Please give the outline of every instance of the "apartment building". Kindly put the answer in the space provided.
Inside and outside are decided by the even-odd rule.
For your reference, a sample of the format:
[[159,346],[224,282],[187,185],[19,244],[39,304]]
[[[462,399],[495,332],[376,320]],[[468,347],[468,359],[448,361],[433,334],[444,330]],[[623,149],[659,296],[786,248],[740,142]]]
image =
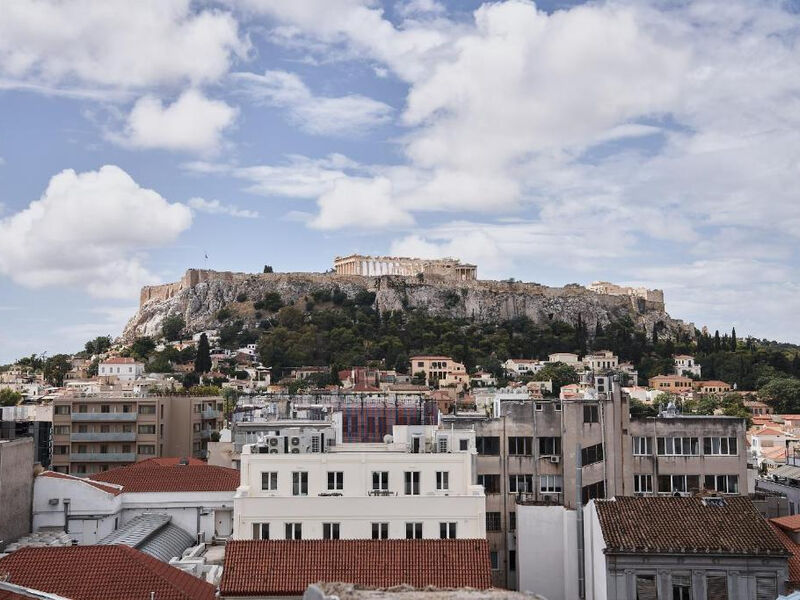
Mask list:
[[465,427],[476,430],[476,481],[484,486],[486,498],[487,537],[491,554],[493,585],[513,589],[517,588],[516,503],[520,498],[527,503],[562,505],[572,510],[595,499],[618,496],[687,494],[706,488],[729,494],[746,493],[745,421],[736,417],[664,415],[645,419],[630,419],[628,396],[621,393],[619,382],[608,376],[593,376],[591,388],[567,398],[538,400],[501,399],[494,403],[493,417],[476,414],[442,415],[443,427]]
[[180,396],[162,397],[113,392],[102,392],[95,394],[64,394],[53,399],[53,452],[52,467],[54,471],[76,475],[87,475],[154,457],[171,456],[204,457],[210,437],[223,426],[222,399],[218,397],[198,397]]
[[659,375],[649,378],[648,383],[649,387],[661,391],[671,393],[676,393],[691,392],[693,388],[693,380],[688,377],[676,375]]
[[258,444],[244,446],[241,457],[241,483],[234,500],[234,539],[464,539],[485,537],[485,500],[482,486],[474,485],[475,438],[472,430],[441,430],[434,426],[394,426],[392,439],[384,443],[356,443],[328,446],[320,440],[307,451],[301,438],[282,439],[278,436],[269,437]]
[[425,374],[425,382],[427,386],[439,385],[440,380],[444,383],[457,385],[464,384],[469,382],[469,377],[463,364],[455,361],[451,357],[443,356],[429,356],[415,356],[410,358],[411,372],[413,374],[421,372]]

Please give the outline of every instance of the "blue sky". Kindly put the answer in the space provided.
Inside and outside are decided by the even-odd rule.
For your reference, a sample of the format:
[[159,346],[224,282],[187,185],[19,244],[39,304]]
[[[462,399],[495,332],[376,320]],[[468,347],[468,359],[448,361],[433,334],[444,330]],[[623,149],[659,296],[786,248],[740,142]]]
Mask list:
[[245,0],[238,2],[12,0],[0,21],[0,363],[34,352],[72,351],[97,334],[117,335],[136,307],[140,285],[175,280],[189,267],[204,266],[221,270],[260,271],[265,263],[280,271],[328,269],[333,256],[352,252],[457,257],[478,263],[481,278],[514,278],[554,285],[600,279],[664,289],[670,314],[718,329],[800,343],[798,264],[800,149],[800,16],[793,3],[728,1],[664,2],[471,2],[339,0]]

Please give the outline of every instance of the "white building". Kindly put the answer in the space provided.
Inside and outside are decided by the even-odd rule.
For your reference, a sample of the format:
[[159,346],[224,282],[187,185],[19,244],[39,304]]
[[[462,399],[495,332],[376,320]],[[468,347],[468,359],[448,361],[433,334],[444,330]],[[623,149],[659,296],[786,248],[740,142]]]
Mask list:
[[119,380],[134,380],[144,375],[144,363],[135,361],[135,359],[128,357],[111,357],[98,365],[98,375],[101,377],[114,377]]
[[583,360],[584,367],[593,371],[600,371],[612,369],[612,370],[618,368],[618,357],[608,350],[601,350],[585,356]]
[[544,363],[534,359],[508,359],[502,364],[508,376],[514,378],[528,374],[536,373],[544,367]]
[[273,447],[266,438],[263,443],[245,446],[241,456],[241,483],[234,501],[234,538],[239,539],[389,539],[485,538],[485,498],[482,486],[474,485],[475,436],[472,430],[441,430],[433,426],[395,426],[387,443],[349,443],[331,447],[321,446],[322,452],[271,453]]
[[561,362],[567,364],[571,366],[576,367],[581,364],[581,362],[577,354],[571,353],[566,353],[563,352],[559,353],[553,353],[548,356],[548,363],[552,363]]
[[693,356],[687,355],[676,355],[674,358],[674,374],[680,376],[694,376],[700,379],[701,375],[701,365],[697,364]]

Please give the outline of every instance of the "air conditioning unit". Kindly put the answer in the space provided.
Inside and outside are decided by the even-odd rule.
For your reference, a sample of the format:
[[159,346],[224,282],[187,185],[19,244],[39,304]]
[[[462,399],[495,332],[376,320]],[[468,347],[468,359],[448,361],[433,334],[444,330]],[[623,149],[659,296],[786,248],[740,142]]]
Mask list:
[[552,463],[556,464],[560,463],[560,456],[556,455],[552,455],[549,457],[549,461]]
[[300,453],[300,449],[298,448],[292,448],[291,451],[292,454],[298,454]]
[[559,499],[558,495],[545,495],[544,494],[543,499],[544,502],[557,504],[559,503]]
[[48,500],[49,505],[54,506],[55,506],[59,504],[59,499],[57,498],[52,498]]
[[274,448],[272,449],[270,449],[269,452],[271,454],[277,454],[278,452],[278,450]]
[[300,438],[298,437],[292,437],[291,440],[291,445],[296,446],[298,446],[300,442]]
[[271,439],[270,437],[269,444],[272,446],[276,446],[278,445],[278,441],[277,437],[272,437]]

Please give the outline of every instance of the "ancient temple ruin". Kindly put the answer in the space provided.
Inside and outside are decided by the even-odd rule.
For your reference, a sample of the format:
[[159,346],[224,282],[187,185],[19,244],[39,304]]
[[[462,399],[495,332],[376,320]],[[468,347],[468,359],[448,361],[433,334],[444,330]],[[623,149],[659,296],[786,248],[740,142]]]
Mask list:
[[477,265],[462,263],[457,259],[452,258],[436,259],[425,259],[402,257],[372,256],[354,254],[343,257],[335,257],[334,262],[334,268],[337,275],[350,275],[373,276],[391,275],[412,277],[420,275],[428,275],[439,276],[449,280],[464,281],[477,279]]

